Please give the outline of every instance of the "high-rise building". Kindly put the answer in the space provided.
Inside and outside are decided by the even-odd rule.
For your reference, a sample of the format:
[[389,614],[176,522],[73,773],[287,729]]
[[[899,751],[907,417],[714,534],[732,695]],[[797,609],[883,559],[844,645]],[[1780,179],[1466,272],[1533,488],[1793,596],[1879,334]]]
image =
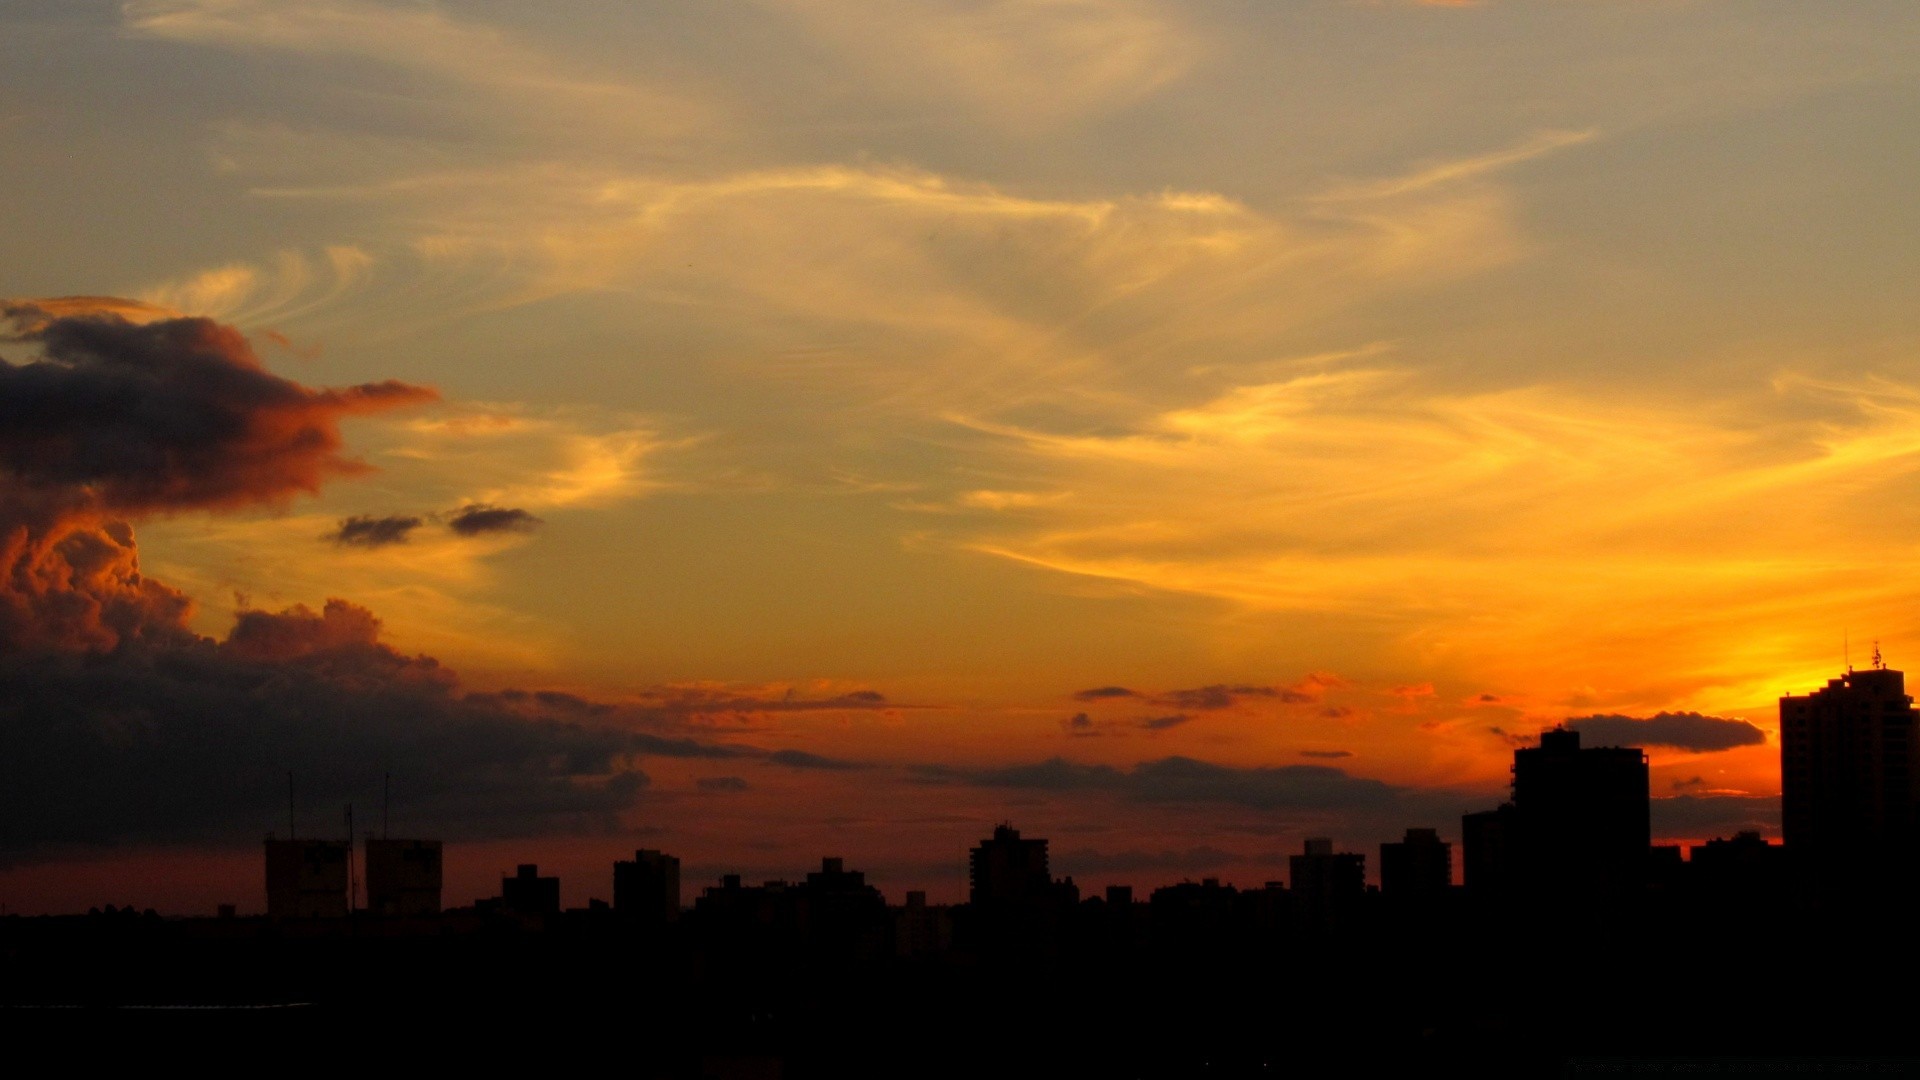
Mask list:
[[536,864],[519,864],[513,876],[502,878],[501,896],[502,906],[508,910],[525,915],[557,915],[560,911],[560,884],[558,876],[540,876]]
[[976,907],[1006,906],[1011,907],[1036,905],[1046,902],[1053,892],[1048,863],[1047,841],[1043,839],[1023,839],[1017,830],[1006,824],[996,827],[991,838],[971,849],[969,867],[969,902]]
[[265,842],[265,860],[268,915],[279,918],[344,917],[348,911],[349,866],[351,841],[342,840],[304,839],[277,840],[269,837]]
[[622,916],[646,922],[672,922],[679,918],[681,903],[679,858],[657,850],[643,849],[636,851],[633,861],[618,861],[614,864],[613,909]]
[[442,842],[435,840],[394,839],[368,836],[364,842],[367,901],[368,910],[377,915],[404,916],[434,915],[441,911],[442,887]]
[[1292,893],[1303,914],[1317,916],[1335,912],[1359,902],[1365,893],[1365,856],[1356,852],[1335,852],[1331,839],[1311,838],[1305,841],[1303,853],[1289,856],[1289,878]]
[[1649,770],[1646,755],[1642,749],[1619,747],[1582,748],[1578,731],[1558,728],[1541,733],[1539,745],[1515,750],[1511,802],[1495,811],[1466,815],[1463,821],[1468,888],[1476,893],[1499,892],[1539,893],[1567,899],[1602,896],[1638,890],[1645,884],[1651,839]]
[[1916,788],[1920,749],[1913,698],[1904,692],[1904,673],[1884,667],[1876,651],[1872,670],[1850,671],[1810,694],[1780,698],[1784,843],[1795,863],[1823,876],[1907,867],[1913,858],[1920,815],[1920,789]]
[[1403,841],[1383,843],[1380,848],[1381,891],[1384,896],[1397,899],[1426,900],[1445,895],[1451,886],[1452,868],[1452,844],[1440,840],[1436,830],[1428,828],[1407,828]]

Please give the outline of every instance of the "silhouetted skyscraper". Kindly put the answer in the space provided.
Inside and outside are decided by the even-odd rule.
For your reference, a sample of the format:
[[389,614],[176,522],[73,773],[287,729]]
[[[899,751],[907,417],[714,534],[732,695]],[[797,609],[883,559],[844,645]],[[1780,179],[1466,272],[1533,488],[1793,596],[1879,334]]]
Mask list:
[[1451,886],[1452,864],[1452,845],[1439,839],[1437,831],[1429,828],[1408,828],[1402,841],[1383,843],[1380,850],[1381,891],[1384,896],[1397,899],[1420,900],[1443,896]]
[[1916,738],[1913,698],[1904,692],[1904,673],[1881,666],[1876,649],[1874,669],[1849,672],[1809,695],[1780,698],[1784,842],[1795,863],[1824,876],[1877,869],[1906,868],[1913,859],[1920,805],[1915,780],[1920,743]]
[[379,915],[406,916],[434,915],[441,910],[442,878],[442,845],[440,841],[378,838],[370,836],[364,842],[368,910]]
[[623,917],[648,922],[672,922],[678,919],[681,906],[680,863],[677,857],[652,849],[639,849],[632,861],[615,861],[613,882],[613,908]]
[[1043,839],[1024,839],[1009,825],[996,826],[992,837],[971,850],[969,866],[969,902],[977,907],[1042,905],[1053,893],[1048,863],[1047,841]]
[[560,889],[558,876],[539,876],[536,864],[520,864],[514,876],[502,878],[501,899],[505,908],[524,915],[554,915],[560,912]]
[[1649,773],[1646,755],[1642,749],[1617,747],[1582,748],[1578,731],[1558,728],[1541,733],[1538,747],[1516,749],[1513,770],[1513,802],[1519,813],[1522,847],[1531,875],[1541,884],[1610,891],[1636,888],[1642,883],[1651,842]]
[[1325,910],[1345,903],[1356,902],[1365,894],[1364,855],[1360,853],[1336,852],[1330,839],[1315,838],[1306,840],[1303,853],[1289,856],[1290,887],[1298,902],[1310,910]]
[[1541,893],[1564,899],[1631,892],[1644,885],[1651,843],[1649,773],[1644,750],[1618,747],[1582,748],[1578,731],[1559,728],[1541,733],[1539,746],[1515,750],[1511,803],[1494,811],[1467,815],[1463,818],[1468,888],[1476,893],[1506,891]]
[[350,841],[313,839],[269,840],[264,841],[268,915],[275,917],[344,917],[348,910]]

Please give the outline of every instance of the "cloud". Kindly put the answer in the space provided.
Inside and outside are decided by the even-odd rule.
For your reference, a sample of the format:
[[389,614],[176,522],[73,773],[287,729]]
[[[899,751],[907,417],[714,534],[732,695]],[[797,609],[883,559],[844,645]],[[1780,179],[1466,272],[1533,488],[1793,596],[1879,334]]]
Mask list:
[[425,523],[422,517],[390,515],[385,517],[355,516],[341,520],[337,530],[326,538],[339,545],[375,548],[407,542],[410,533]]
[[720,776],[718,777],[704,777],[696,779],[696,786],[700,791],[715,793],[735,793],[749,790],[750,785],[745,779],[734,776]]
[[1161,717],[1141,719],[1140,726],[1145,729],[1152,731],[1164,730],[1188,723],[1193,718],[1185,714],[1175,714]]
[[339,424],[347,418],[435,400],[435,391],[395,381],[316,391],[267,372],[244,337],[231,328],[200,317],[134,323],[113,312],[54,315],[34,301],[0,302],[0,312],[16,329],[16,339],[39,349],[40,358],[20,365],[0,360],[0,471],[14,490],[58,497],[74,508],[124,515],[281,503],[295,494],[313,494],[330,478],[364,472],[368,468],[343,456]]
[[1662,713],[1646,718],[1609,714],[1567,719],[1565,726],[1579,732],[1586,745],[1641,746],[1665,746],[1696,752],[1724,751],[1744,746],[1763,745],[1766,741],[1766,732],[1744,720],[1704,715],[1696,712]]
[[853,711],[923,707],[891,703],[884,694],[870,689],[853,690],[821,697],[803,697],[791,686],[781,693],[745,692],[718,687],[694,685],[658,687],[643,692],[638,699],[648,707],[664,714],[695,716],[729,713],[750,714],[755,713]]
[[460,536],[473,536],[497,533],[526,533],[538,527],[543,521],[523,509],[498,507],[482,504],[471,504],[462,508],[447,519],[447,526]]
[[1780,799],[1776,796],[1713,795],[1675,795],[1652,798],[1650,809],[1654,836],[1669,838],[1704,838],[1714,836],[1731,836],[1740,831],[1753,830],[1777,835],[1780,823]]
[[1061,723],[1069,735],[1078,736],[1088,736],[1097,734],[1093,720],[1086,712],[1079,712]]
[[344,456],[339,424],[347,418],[435,399],[433,391],[392,381],[338,389],[312,389],[268,373],[238,331],[201,318],[160,318],[132,323],[114,303],[81,304],[70,298],[63,302],[0,301],[0,315],[14,328],[11,340],[37,351],[38,357],[20,364],[0,358],[0,648],[111,649],[124,642],[184,640],[191,604],[185,595],[140,573],[130,520],[147,516],[285,502],[297,494],[314,492],[330,477],[365,472],[367,467]]
[[1299,756],[1312,758],[1331,759],[1340,759],[1354,756],[1351,751],[1341,750],[1301,750]]
[[286,775],[291,770],[302,807],[324,807],[327,821],[343,802],[376,798],[382,774],[393,774],[394,812],[411,827],[452,838],[612,830],[649,781],[634,762],[646,749],[634,734],[531,701],[513,708],[487,695],[463,695],[454,675],[429,658],[404,656],[379,640],[379,622],[365,609],[335,599],[321,611],[244,612],[225,642],[128,643],[109,653],[74,651],[0,657],[0,729],[10,750],[0,764],[0,854],[13,859],[42,857],[69,846],[152,841],[232,841],[252,838],[285,819]]
[[[239,332],[203,318],[126,319],[123,305],[15,302],[0,307],[20,343],[40,353],[30,362],[0,364],[0,707],[0,859],[44,859],[76,845],[252,839],[281,820],[288,771],[302,805],[327,807],[375,795],[381,774],[394,775],[394,808],[411,827],[452,838],[614,830],[649,782],[636,762],[646,755],[756,758],[765,752],[660,737],[629,728],[612,707],[556,691],[466,693],[455,675],[430,657],[405,655],[382,641],[380,621],[366,608],[334,598],[321,609],[242,610],[223,641],[192,632],[188,596],[141,572],[130,518],[278,503],[365,468],[345,456],[338,425],[345,418],[432,399],[432,391],[395,382],[319,391],[267,373]],[[343,521],[337,535],[347,543],[392,542],[418,521],[362,518]]]
[[1197,38],[1161,7],[1133,0],[913,0],[880,8],[847,0],[773,0],[824,42],[833,46],[894,94],[959,104],[1020,132],[1045,129],[1090,112],[1110,110],[1145,98],[1182,75],[1202,52]]
[[560,63],[492,25],[460,19],[431,6],[382,4],[358,0],[309,0],[295,5],[265,0],[130,0],[121,7],[128,31],[136,35],[240,51],[351,58],[367,63],[360,76],[378,87],[379,65],[398,75],[391,87],[408,86],[417,97],[421,78],[446,82],[463,107],[494,120],[510,116],[533,133],[542,115],[551,129],[559,116],[574,120],[590,117],[605,130],[658,137],[682,134],[696,124],[716,122],[710,112],[684,96],[624,79],[584,77],[577,61]]
[[1229,708],[1245,698],[1271,699],[1287,703],[1303,703],[1316,700],[1316,695],[1298,689],[1267,686],[1216,684],[1192,689],[1168,691],[1154,696],[1154,701],[1186,709],[1213,710]]
[[1599,134],[1592,130],[1541,132],[1515,145],[1477,155],[1437,162],[1402,177],[1353,185],[1322,196],[1326,201],[1386,199],[1420,192],[1426,189],[1473,180],[1514,165],[1592,140]]
[[773,752],[766,757],[770,763],[801,769],[839,771],[862,769],[868,767],[861,763],[827,757],[803,751],[789,749]]
[[1133,698],[1184,710],[1210,711],[1230,708],[1247,699],[1270,700],[1285,704],[1302,704],[1318,701],[1324,689],[1345,685],[1345,681],[1330,673],[1314,672],[1292,686],[1279,686],[1240,684],[1213,684],[1195,688],[1146,693],[1119,686],[1108,686],[1079,691],[1073,695],[1075,700],[1085,702]]
[[1083,791],[1111,792],[1129,800],[1144,803],[1221,803],[1259,810],[1385,810],[1397,806],[1412,791],[1377,780],[1353,776],[1331,766],[1301,765],[1243,767],[1220,765],[1179,755],[1139,763],[1126,769],[1100,764],[1079,764],[1057,757],[1030,764],[990,767],[918,766],[912,771],[921,778],[934,781],[960,782],[983,787],[1065,793]]

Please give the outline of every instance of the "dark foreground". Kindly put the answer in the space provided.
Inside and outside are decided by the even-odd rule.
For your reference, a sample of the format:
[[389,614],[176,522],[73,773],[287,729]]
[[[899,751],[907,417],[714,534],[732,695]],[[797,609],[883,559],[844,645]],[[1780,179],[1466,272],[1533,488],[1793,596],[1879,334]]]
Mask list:
[[1712,905],[1648,905],[1577,912],[1375,911],[1323,926],[1264,926],[1229,913],[1130,911],[984,925],[957,909],[952,942],[913,956],[876,925],[724,926],[691,918],[667,927],[636,927],[600,910],[539,919],[454,912],[431,920],[164,920],[133,915],[0,920],[0,1025],[10,1046],[85,1046],[94,1055],[188,1047],[202,1055],[245,1046],[289,1062],[461,1066],[597,1067],[636,1077],[1061,1076],[1865,1076],[1920,1075],[1913,976],[1920,954],[1907,905],[1804,906],[1763,916],[1722,898]]

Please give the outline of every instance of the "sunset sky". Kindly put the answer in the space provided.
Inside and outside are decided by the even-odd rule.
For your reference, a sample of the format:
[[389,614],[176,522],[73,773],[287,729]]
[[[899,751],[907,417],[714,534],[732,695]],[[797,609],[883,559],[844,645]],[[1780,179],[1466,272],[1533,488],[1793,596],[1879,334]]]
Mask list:
[[722,873],[791,878],[835,854],[885,888],[963,897],[965,851],[1001,820],[1051,840],[1055,867],[1088,888],[1213,876],[1257,886],[1311,835],[1366,853],[1413,825],[1459,840],[1459,815],[1500,801],[1515,744],[1564,721],[1651,754],[1656,838],[1686,842],[1778,824],[1777,697],[1811,690],[1880,646],[1895,669],[1920,664],[1920,305],[1920,7],[1898,0],[1819,5],[1789,0],[740,0],[722,5],[586,0],[7,0],[0,4],[0,311],[0,902],[27,913],[127,902],[182,914],[264,906],[258,840],[285,825],[288,769],[304,834],[378,822],[383,774],[392,774],[392,831],[448,839],[448,905],[490,894],[515,862],[557,869],[569,904],[610,895],[610,861],[645,846],[681,856],[687,897]]

